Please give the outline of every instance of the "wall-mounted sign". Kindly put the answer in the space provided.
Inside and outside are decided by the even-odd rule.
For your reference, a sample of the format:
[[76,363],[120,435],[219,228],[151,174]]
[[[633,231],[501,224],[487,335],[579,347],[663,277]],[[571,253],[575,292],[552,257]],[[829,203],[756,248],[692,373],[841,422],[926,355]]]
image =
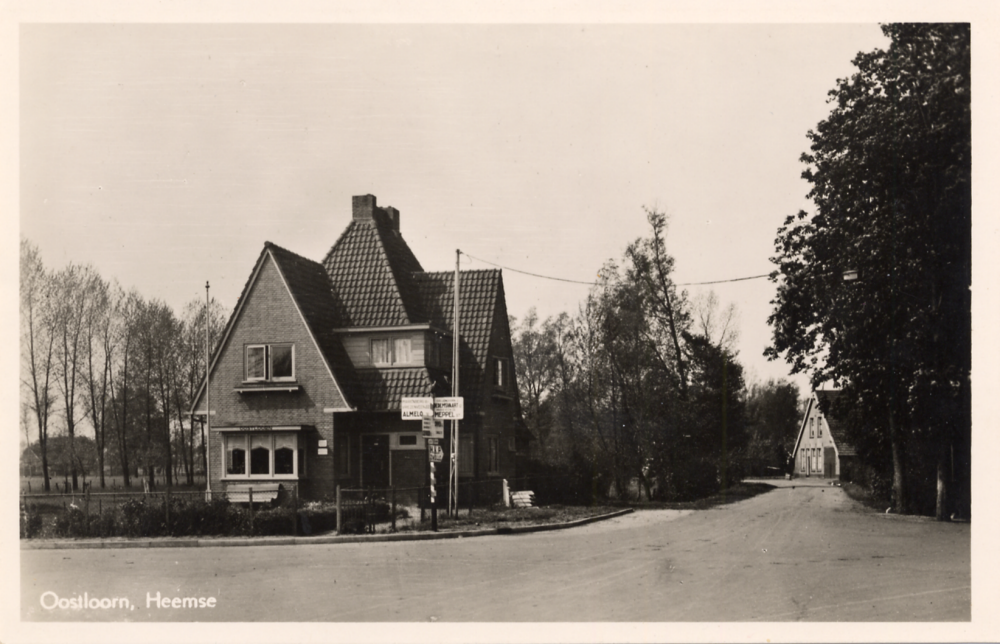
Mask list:
[[319,449],[318,447],[318,454],[319,456],[323,456],[328,455],[329,451],[328,448],[324,447],[320,447]]
[[323,448],[327,447],[328,445],[327,440],[325,439],[322,439],[318,440],[318,447]]

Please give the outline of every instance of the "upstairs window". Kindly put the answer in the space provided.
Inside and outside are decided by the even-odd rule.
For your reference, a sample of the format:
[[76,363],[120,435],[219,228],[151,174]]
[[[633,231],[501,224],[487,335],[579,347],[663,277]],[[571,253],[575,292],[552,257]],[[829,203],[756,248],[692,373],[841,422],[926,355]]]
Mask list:
[[822,418],[818,418],[820,419],[817,419],[817,437],[822,437]]
[[274,344],[272,345],[247,345],[246,350],[246,357],[245,362],[246,368],[245,381],[290,381],[295,379],[294,370],[294,344]]
[[397,338],[384,338],[371,340],[371,360],[373,365],[378,366],[407,365],[413,363],[411,344],[411,339],[407,337],[399,337]]
[[373,339],[371,342],[371,349],[372,363],[376,365],[390,365],[391,361],[390,344],[388,339]]
[[493,384],[496,389],[507,390],[510,378],[509,367],[509,362],[503,358],[493,358]]

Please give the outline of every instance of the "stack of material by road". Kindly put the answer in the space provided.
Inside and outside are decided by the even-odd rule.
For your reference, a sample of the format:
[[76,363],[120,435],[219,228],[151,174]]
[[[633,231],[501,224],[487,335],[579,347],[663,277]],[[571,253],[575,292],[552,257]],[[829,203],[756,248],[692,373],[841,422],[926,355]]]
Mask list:
[[535,498],[534,492],[525,490],[527,491],[519,491],[511,493],[511,500],[513,507],[533,507]]

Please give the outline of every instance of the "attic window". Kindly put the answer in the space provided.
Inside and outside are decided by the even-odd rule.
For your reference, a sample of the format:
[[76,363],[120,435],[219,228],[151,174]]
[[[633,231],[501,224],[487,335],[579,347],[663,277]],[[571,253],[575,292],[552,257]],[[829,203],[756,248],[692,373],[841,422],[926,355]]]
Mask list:
[[246,346],[245,373],[245,380],[258,382],[275,381],[294,381],[294,344],[281,344],[261,345],[250,345]]
[[371,339],[371,360],[373,365],[380,366],[389,366],[397,364],[411,364],[413,360],[411,346],[411,339],[408,337],[399,337],[395,338]]
[[506,359],[500,358],[493,358],[493,383],[495,388],[502,390],[506,390],[508,387],[508,382],[510,377],[509,372],[509,365]]

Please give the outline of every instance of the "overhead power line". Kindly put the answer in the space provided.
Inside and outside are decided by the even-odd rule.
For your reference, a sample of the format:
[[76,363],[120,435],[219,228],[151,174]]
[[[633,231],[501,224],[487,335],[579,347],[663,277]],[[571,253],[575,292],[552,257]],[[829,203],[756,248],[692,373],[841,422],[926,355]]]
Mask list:
[[[586,285],[594,285],[597,283],[563,278],[538,274],[509,267],[498,264],[470,255],[462,250],[461,254],[471,259],[505,270],[543,279]],[[762,274],[751,276],[712,281],[687,283],[678,284],[675,286],[687,286],[708,285],[751,280],[765,278],[770,276],[770,274]]]

